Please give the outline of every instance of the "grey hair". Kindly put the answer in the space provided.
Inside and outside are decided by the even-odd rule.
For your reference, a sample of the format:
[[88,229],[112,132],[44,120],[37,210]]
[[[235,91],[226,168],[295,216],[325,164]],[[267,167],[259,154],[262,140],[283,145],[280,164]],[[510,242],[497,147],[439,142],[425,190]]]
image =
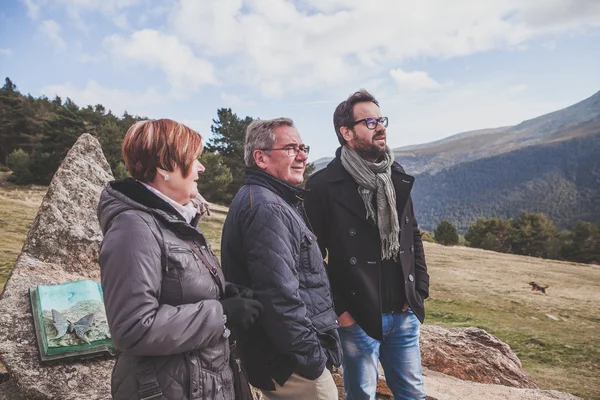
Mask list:
[[254,121],[248,126],[246,130],[244,152],[244,159],[246,167],[254,167],[256,164],[253,154],[255,150],[268,149],[272,148],[275,142],[275,131],[278,127],[285,126],[294,127],[294,123],[292,119],[283,117],[269,120],[258,120]]

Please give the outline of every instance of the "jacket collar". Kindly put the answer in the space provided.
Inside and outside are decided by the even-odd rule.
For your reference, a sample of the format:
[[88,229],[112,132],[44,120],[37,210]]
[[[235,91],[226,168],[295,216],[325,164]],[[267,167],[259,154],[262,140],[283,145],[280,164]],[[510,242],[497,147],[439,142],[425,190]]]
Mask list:
[[245,173],[246,174],[244,184],[249,185],[256,185],[264,187],[270,190],[278,195],[290,204],[295,204],[303,200],[303,197],[306,191],[305,190],[291,185],[263,171],[256,168],[246,168]]
[[[132,178],[125,178],[127,179],[113,181],[109,183],[111,188],[128,198],[135,203],[152,210],[159,214],[166,220],[170,222],[182,222],[187,224],[184,217],[170,204],[153,193],[149,190],[141,183]],[[198,214],[189,224],[196,227],[199,217]]]
[[[327,181],[339,185],[334,191],[334,199],[339,203],[351,211],[360,218],[366,220],[366,209],[363,201],[358,192],[358,185],[342,165],[341,160],[341,147],[336,150],[336,156],[327,166]],[[401,216],[408,201],[415,178],[406,174],[400,165],[396,161],[391,166],[392,172],[391,177],[396,193],[396,203],[398,216]]]

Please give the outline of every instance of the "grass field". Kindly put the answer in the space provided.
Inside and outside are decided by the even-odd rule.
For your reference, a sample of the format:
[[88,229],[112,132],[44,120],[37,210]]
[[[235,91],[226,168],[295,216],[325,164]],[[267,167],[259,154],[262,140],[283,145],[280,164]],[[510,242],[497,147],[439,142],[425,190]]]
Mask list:
[[4,183],[4,176],[0,176],[0,293],[6,281],[8,274],[12,268],[20,252],[28,230],[34,219],[46,191],[46,187],[30,187],[24,188]]
[[[600,266],[594,266],[502,254],[463,247],[447,247],[426,243],[426,254],[431,276],[431,297],[426,301],[427,323],[450,327],[476,326],[486,330],[509,344],[521,360],[528,375],[542,388],[569,392],[587,399],[600,400]],[[3,283],[18,254],[44,193],[44,188],[19,188],[0,184],[0,288]],[[201,221],[201,228],[219,256],[221,230],[227,211],[225,207],[215,206],[211,216]],[[532,292],[527,284],[530,280],[549,286],[547,296]]]

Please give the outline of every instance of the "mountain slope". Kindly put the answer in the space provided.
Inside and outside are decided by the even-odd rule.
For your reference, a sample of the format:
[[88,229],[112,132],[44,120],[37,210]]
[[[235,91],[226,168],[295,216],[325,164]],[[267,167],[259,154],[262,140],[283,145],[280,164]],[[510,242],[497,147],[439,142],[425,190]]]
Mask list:
[[569,228],[581,220],[600,223],[600,147],[600,123],[591,132],[588,128],[585,136],[553,143],[528,147],[503,154],[453,166],[434,175],[426,173],[417,175],[413,192],[413,197],[420,224],[424,229],[431,230],[443,219],[451,220],[463,233],[478,217],[515,217],[524,211],[547,214],[560,228]]
[[407,170],[417,175],[424,172],[436,173],[446,168],[462,163],[509,152],[530,146],[550,143],[580,137],[595,133],[600,125],[600,91],[591,97],[569,107],[526,121],[514,126],[480,130],[462,133],[434,142],[421,145],[402,147],[394,150],[397,159]]

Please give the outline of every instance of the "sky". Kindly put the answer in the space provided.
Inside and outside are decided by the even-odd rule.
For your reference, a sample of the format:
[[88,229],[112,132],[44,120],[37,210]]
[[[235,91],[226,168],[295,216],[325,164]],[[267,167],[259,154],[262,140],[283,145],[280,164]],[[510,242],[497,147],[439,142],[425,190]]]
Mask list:
[[389,117],[388,143],[392,148],[429,142],[465,131],[511,125],[574,104],[600,91],[600,0],[244,0],[2,0],[0,6],[0,76],[10,78],[24,95],[69,98],[81,106],[102,104],[118,116],[125,112],[151,118],[170,118],[186,124],[210,138],[210,127],[218,108],[229,107],[239,116],[266,119],[284,116],[293,119],[305,143],[311,146],[309,161],[332,155],[338,146],[331,119],[336,106],[356,90],[365,88],[379,100],[382,114]]

